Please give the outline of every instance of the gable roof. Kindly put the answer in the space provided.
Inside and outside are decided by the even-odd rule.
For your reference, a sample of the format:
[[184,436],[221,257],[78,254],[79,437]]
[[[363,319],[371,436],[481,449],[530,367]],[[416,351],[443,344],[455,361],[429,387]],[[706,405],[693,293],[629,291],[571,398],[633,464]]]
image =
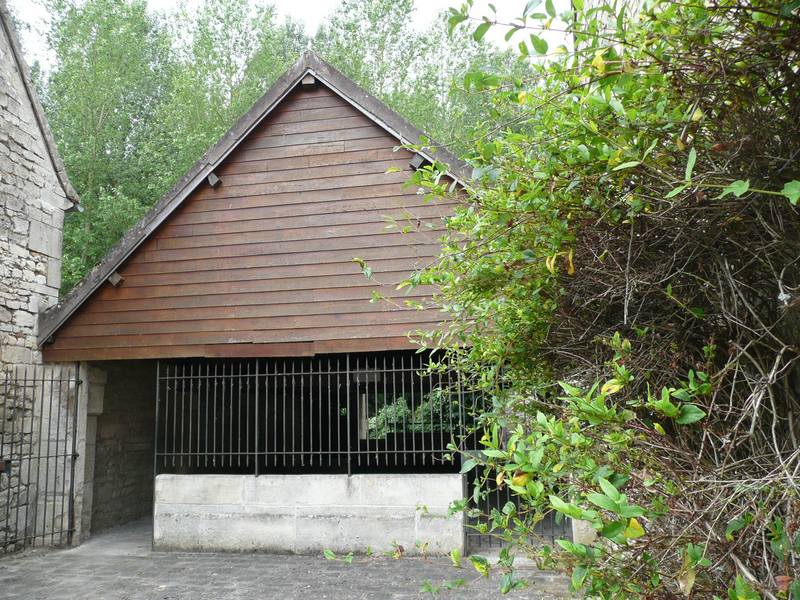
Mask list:
[[[281,102],[297,86],[306,75],[311,75],[403,144],[418,144],[425,134],[379,100],[366,92],[350,79],[310,51],[306,51],[236,123],[123,237],[109,252],[64,298],[39,316],[39,345],[45,344],[69,318],[109,277],[128,258],[239,145]],[[447,173],[463,186],[469,178],[469,170],[466,164],[441,146],[431,142],[417,152],[426,159],[447,165]]]
[[25,92],[44,142],[45,148],[61,187],[68,200],[75,205],[79,204],[79,197],[69,180],[63,163],[51,133],[45,114],[30,80],[29,70],[23,57],[22,52],[5,0],[0,0],[0,26],[9,42],[12,58],[22,81]]

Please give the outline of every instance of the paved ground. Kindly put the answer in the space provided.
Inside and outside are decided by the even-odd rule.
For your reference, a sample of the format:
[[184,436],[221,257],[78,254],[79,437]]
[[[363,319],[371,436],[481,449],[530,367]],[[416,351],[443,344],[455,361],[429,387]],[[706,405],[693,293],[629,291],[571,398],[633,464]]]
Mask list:
[[[35,551],[0,559],[0,596],[5,600],[255,600],[309,600],[316,599],[379,600],[425,598],[449,598],[461,600],[501,598],[549,599],[566,597],[564,582],[531,569],[520,569],[520,576],[530,581],[527,588],[502,596],[499,592],[499,574],[487,579],[478,577],[473,568],[454,569],[448,559],[388,558],[384,557],[356,558],[351,565],[327,560],[322,557],[255,554],[213,554],[153,552],[150,548],[149,523],[141,522],[97,535],[84,545],[70,550],[45,552]],[[465,578],[466,584],[451,590],[443,589],[442,583]],[[438,593],[422,592],[426,581]]]

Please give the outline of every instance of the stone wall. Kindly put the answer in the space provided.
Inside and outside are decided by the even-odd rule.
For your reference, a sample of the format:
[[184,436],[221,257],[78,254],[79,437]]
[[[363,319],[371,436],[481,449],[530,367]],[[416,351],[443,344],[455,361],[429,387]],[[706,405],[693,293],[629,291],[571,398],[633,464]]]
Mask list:
[[153,502],[153,466],[155,415],[155,362],[136,361],[107,363],[99,365],[106,373],[102,413],[96,417],[96,439],[94,449],[95,456],[92,486],[91,528],[93,532],[125,523],[151,514]]
[[[53,516],[51,530],[66,525],[66,513],[62,509],[64,498],[46,497],[42,490],[66,490],[65,464],[39,475],[33,465],[39,465],[38,457],[55,445],[55,440],[39,435],[39,431],[47,431],[51,413],[58,414],[67,422],[67,412],[74,403],[74,391],[59,395],[45,407],[50,375],[41,365],[41,355],[37,346],[37,321],[39,312],[57,302],[61,276],[62,228],[65,210],[77,198],[67,181],[44,118],[27,76],[27,72],[4,2],[0,0],[0,434],[0,459],[10,460],[11,474],[0,472],[0,531],[6,541],[15,540],[4,549],[18,549],[36,531],[45,509]],[[66,372],[57,369],[56,380]],[[58,440],[68,445],[71,439]]]
[[61,277],[61,248],[64,210],[69,204],[49,153],[45,133],[41,129],[18,63],[12,50],[12,40],[4,27],[0,27],[0,366],[12,364],[37,364],[41,362],[36,342],[36,323],[39,312],[57,301]]
[[463,497],[463,476],[458,474],[376,474],[346,475],[313,474],[303,475],[158,475],[156,479],[154,548],[211,551],[253,551],[315,553],[328,549],[338,552],[388,551],[397,543],[409,554],[427,553],[442,555],[454,549],[464,550],[463,513],[447,516],[450,502]]

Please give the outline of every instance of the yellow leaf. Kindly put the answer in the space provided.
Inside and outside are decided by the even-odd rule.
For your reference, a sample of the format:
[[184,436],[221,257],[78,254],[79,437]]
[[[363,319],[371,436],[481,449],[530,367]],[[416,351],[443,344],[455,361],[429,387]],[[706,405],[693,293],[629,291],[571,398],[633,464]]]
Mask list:
[[501,488],[504,482],[505,476],[505,472],[501,470],[496,477],[496,484],[498,488]]
[[616,379],[611,379],[604,384],[601,389],[601,393],[610,395],[617,392],[622,388],[622,384]]
[[575,270],[573,260],[573,250],[570,250],[567,256],[568,268],[568,275],[573,275],[575,274]]
[[689,597],[695,582],[696,573],[693,567],[692,567],[682,569],[677,578],[678,583],[681,590],[686,597]]
[[528,482],[532,479],[532,473],[522,473],[514,476],[511,481],[513,485],[517,486],[522,487],[526,486]]
[[684,150],[686,146],[685,145],[683,141],[679,136],[676,141],[676,144],[679,150],[682,151]]
[[623,68],[624,72],[629,73],[629,74],[634,72],[634,68],[632,64],[630,62],[626,61],[625,62]]
[[655,431],[659,433],[661,435],[666,435],[666,433],[663,427],[658,423],[654,423],[654,427]]
[[697,122],[701,120],[704,116],[704,112],[699,107],[697,108],[696,108],[691,117],[692,122]]
[[528,95],[529,94],[525,91],[520,91],[518,94],[518,103],[523,104],[527,101]]
[[628,525],[624,531],[623,536],[627,539],[635,539],[641,537],[645,535],[645,531],[643,528],[635,518],[631,518]]
[[552,470],[555,473],[557,473],[561,471],[564,465],[561,463],[559,463],[555,465]]
[[557,256],[557,254],[546,258],[546,267],[548,271],[552,274],[555,274],[555,260]]
[[605,71],[605,62],[603,58],[603,54],[605,53],[605,48],[597,51],[591,65],[602,75]]

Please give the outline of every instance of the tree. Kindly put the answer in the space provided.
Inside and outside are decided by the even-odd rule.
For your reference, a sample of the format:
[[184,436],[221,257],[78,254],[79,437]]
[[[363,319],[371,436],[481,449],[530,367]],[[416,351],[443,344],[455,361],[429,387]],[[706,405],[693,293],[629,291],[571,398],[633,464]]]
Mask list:
[[[484,516],[485,527],[522,547],[544,567],[565,571],[585,596],[608,598],[728,595],[732,598],[799,597],[800,527],[798,429],[800,242],[799,77],[800,18],[797,5],[776,2],[691,4],[656,1],[641,4],[573,2],[560,16],[550,0],[541,8],[529,1],[517,21],[500,24],[493,14],[474,15],[471,1],[450,12],[449,23],[481,37],[489,27],[504,27],[535,76],[516,80],[491,71],[468,76],[472,90],[491,97],[495,114],[469,152],[475,179],[454,219],[439,263],[412,276],[408,285],[440,285],[439,302],[453,319],[447,328],[424,339],[429,346],[448,349],[448,362],[470,376],[492,400],[478,431],[481,449],[468,452],[463,471],[477,470],[476,496],[507,485],[517,497],[517,506]],[[560,540],[555,548],[534,544],[536,523],[550,513],[587,522],[595,539]],[[559,16],[576,48],[550,48],[540,33],[552,29]],[[436,164],[416,179],[435,197],[450,191]]]
[[[79,7],[73,3],[59,0],[49,6],[54,19],[48,41],[56,55],[56,62],[43,87],[43,104],[71,180],[81,196],[84,214],[71,216],[65,224],[64,241],[65,256],[63,278],[67,289],[100,259],[116,238],[118,232],[126,230],[143,213],[147,196],[138,184],[142,165],[150,158],[141,152],[141,140],[146,134],[146,126],[168,88],[170,41],[160,20],[148,15],[144,1],[96,0]],[[100,220],[116,223],[114,230],[95,228],[94,224]]]

